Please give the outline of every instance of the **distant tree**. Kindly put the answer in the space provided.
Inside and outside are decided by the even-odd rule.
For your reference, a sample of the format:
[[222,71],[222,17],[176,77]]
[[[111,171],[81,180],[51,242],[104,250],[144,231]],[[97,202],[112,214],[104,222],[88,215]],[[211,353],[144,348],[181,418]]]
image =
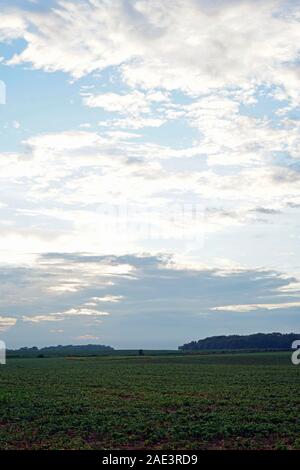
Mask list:
[[99,355],[108,354],[113,351],[113,347],[102,345],[71,345],[61,346],[63,345],[46,347],[39,349],[37,347],[27,348],[29,347],[21,348],[18,350],[8,350],[7,352],[8,356],[13,357],[55,357],[78,356],[95,356]]
[[202,350],[237,350],[241,349],[252,350],[258,349],[265,350],[279,349],[284,350],[290,349],[293,341],[300,338],[300,334],[290,333],[291,334],[271,333],[267,334],[257,333],[256,334],[240,336],[239,335],[221,336],[209,337],[201,340],[195,341],[179,346],[179,350],[187,351]]
[[139,356],[144,356],[144,351],[145,350],[141,349],[139,351]]

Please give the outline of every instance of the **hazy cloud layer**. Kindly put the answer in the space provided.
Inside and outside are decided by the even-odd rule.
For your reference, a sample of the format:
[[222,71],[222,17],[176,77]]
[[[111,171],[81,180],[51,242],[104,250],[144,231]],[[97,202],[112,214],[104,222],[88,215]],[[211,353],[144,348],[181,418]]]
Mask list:
[[[2,331],[7,330],[4,336],[10,344],[21,344],[20,339],[15,339],[19,331],[23,332],[23,341],[41,344],[46,344],[53,341],[58,343],[62,330],[67,342],[77,341],[78,337],[90,339],[91,335],[107,340],[116,347],[128,347],[131,343],[135,348],[142,344],[154,347],[163,347],[164,339],[169,347],[176,347],[177,343],[196,334],[203,336],[225,328],[225,332],[231,328],[237,313],[243,314],[238,320],[239,329],[245,332],[258,328],[266,330],[265,322],[269,319],[269,310],[280,310],[279,318],[285,318],[286,330],[295,328],[297,320],[296,312],[300,302],[295,300],[295,295],[299,296],[299,288],[295,289],[296,278],[263,269],[250,270],[240,267],[219,269],[196,265],[186,266],[167,255],[153,256],[140,255],[112,256],[102,256],[87,254],[48,254],[40,257],[31,268],[1,268],[1,277],[5,275],[6,285],[1,285],[1,302],[0,307]],[[293,287],[293,291],[282,299],[282,291]],[[156,328],[158,334],[150,338]],[[259,309],[260,315],[254,313]]]

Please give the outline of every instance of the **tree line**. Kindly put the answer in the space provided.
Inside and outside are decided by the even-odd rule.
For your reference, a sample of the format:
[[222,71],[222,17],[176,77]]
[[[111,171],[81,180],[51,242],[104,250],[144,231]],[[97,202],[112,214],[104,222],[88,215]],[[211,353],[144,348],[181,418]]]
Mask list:
[[46,347],[42,348],[34,347],[23,347],[17,350],[8,350],[7,355],[11,357],[45,357],[68,356],[90,356],[97,355],[113,351],[114,350],[112,347],[104,345],[96,345],[90,344],[88,345],[68,345],[62,346],[62,345]]
[[240,335],[218,336],[209,337],[196,341],[192,341],[181,346],[177,349],[184,351],[203,350],[228,350],[245,349],[282,350],[290,349],[293,341],[300,339],[300,334],[291,333],[285,334],[275,332],[267,334],[259,333],[248,335]]

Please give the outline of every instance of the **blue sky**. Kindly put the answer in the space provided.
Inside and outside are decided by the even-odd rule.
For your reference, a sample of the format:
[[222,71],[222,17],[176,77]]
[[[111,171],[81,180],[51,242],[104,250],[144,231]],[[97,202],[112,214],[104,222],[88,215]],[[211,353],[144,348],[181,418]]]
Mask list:
[[11,347],[30,345],[103,343],[122,348],[175,348],[186,341],[216,334],[299,331],[300,283],[299,215],[300,89],[300,2],[279,0],[222,0],[213,3],[202,0],[173,0],[171,9],[167,3],[154,0],[100,0],[62,1],[1,1],[0,20],[0,79],[6,90],[6,102],[0,105],[0,279],[0,336]]

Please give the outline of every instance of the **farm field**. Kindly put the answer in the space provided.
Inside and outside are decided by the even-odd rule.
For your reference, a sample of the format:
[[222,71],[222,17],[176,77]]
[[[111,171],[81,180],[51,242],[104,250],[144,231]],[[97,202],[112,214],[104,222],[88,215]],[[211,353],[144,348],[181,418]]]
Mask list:
[[141,357],[112,356],[83,358],[9,359],[7,365],[0,367],[0,449],[208,449],[300,449],[300,367],[291,365],[289,353],[237,353],[229,354],[149,356]]

